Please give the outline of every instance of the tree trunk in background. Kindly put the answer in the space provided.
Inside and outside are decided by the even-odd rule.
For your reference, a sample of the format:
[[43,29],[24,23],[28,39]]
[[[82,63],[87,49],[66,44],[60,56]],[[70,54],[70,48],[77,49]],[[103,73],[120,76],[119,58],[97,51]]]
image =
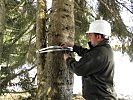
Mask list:
[[2,62],[2,58],[3,46],[3,35],[4,31],[5,27],[4,29],[5,25],[5,7],[4,0],[0,0],[0,66]]
[[[51,53],[47,53],[46,60],[47,58],[45,65],[47,68],[47,82],[49,86],[47,94],[49,100],[72,100],[73,84],[73,73],[68,69],[67,68],[63,58],[63,52],[53,52]],[[50,19],[49,29],[48,38],[48,45],[50,46],[59,45],[63,42],[66,41],[70,41],[74,42],[74,35],[75,31],[74,20],[74,0],[53,0],[52,5],[52,9]]]
[[[37,14],[36,23],[36,46],[37,50],[41,49],[45,47],[46,47],[46,32],[45,34],[46,28],[45,29],[46,25],[46,0],[37,0],[37,12],[36,16]],[[37,53],[37,85],[38,83],[37,98],[35,99],[40,100],[46,100],[45,95],[46,91],[45,91],[47,87],[44,75],[45,65],[44,67],[45,63],[45,54],[42,53],[42,54]]]

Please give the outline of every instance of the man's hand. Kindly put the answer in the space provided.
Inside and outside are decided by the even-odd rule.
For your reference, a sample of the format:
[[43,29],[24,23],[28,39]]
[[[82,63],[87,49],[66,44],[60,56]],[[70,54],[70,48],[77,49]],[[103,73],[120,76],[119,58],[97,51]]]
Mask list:
[[[63,42],[61,45],[61,47],[65,48],[66,47],[73,47],[74,45],[74,43],[70,42]],[[67,58],[71,57],[69,54],[65,53],[64,56],[64,57],[65,62]]]
[[60,45],[63,47],[73,47],[74,45],[74,43],[70,42],[64,42]]
[[67,58],[71,57],[69,54],[65,53],[64,56],[64,57],[65,62]]

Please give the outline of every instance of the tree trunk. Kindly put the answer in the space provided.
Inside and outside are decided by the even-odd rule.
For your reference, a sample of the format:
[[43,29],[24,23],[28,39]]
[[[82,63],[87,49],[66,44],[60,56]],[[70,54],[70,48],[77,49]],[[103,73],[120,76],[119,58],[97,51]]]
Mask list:
[[[3,36],[5,24],[5,7],[4,0],[0,0],[0,66],[2,63],[2,59],[3,45]],[[2,87],[1,84],[1,65],[0,68],[0,87]],[[0,88],[0,93],[1,95],[2,88]]]
[[[36,16],[37,14],[36,23],[36,46],[37,50],[41,49],[45,47],[46,47],[46,27],[45,29],[46,25],[46,0],[37,0],[37,12]],[[44,75],[45,65],[44,67],[45,63],[45,54],[41,54],[37,53],[37,82],[38,86],[37,95],[36,99],[39,100],[46,100],[46,96],[45,92],[46,94],[46,89],[47,87]]]
[[2,58],[3,46],[3,36],[5,24],[5,7],[4,0],[0,0],[0,66],[2,62]]
[[[45,64],[46,68],[45,73],[47,73],[47,77],[48,88],[47,95],[49,100],[72,100],[73,82],[73,73],[68,69],[67,68],[64,61],[63,56],[63,52],[54,52],[50,53],[47,53],[46,59],[47,59]],[[52,7],[51,15],[50,20],[48,38],[48,45],[50,46],[59,45],[63,42],[66,41],[70,41],[74,42],[74,35],[75,31],[74,20],[74,0],[53,0]]]

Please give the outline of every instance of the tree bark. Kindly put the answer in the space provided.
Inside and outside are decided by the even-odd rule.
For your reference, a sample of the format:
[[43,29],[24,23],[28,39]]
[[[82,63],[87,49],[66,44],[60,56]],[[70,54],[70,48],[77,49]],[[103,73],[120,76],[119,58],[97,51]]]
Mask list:
[[[48,99],[53,100],[72,100],[73,82],[73,74],[67,67],[64,61],[63,56],[63,52],[53,52],[51,53],[47,53],[46,59],[47,59],[45,64],[47,76],[48,89],[47,93]],[[49,30],[48,37],[48,45],[50,46],[59,45],[63,42],[65,41],[69,41],[74,42],[74,35],[75,31],[74,20],[74,0],[53,0],[52,5],[52,10],[50,16]]]
[[[46,0],[37,0],[37,12],[36,17],[37,15],[36,22],[36,46],[37,50],[41,49],[45,47],[46,47]],[[47,88],[47,84],[45,80],[46,79],[44,75],[46,74],[44,74],[45,66],[45,54],[41,54],[37,53],[37,83],[38,87],[37,91],[37,95],[36,99],[39,100],[47,100],[46,97]]]
[[3,35],[5,27],[5,7],[4,0],[0,0],[0,66],[2,62],[2,58],[3,46]]
[[[0,87],[2,87],[1,84],[1,68],[2,60],[3,46],[3,36],[5,24],[5,7],[4,0],[0,0]],[[2,88],[0,88],[0,93],[1,95]]]

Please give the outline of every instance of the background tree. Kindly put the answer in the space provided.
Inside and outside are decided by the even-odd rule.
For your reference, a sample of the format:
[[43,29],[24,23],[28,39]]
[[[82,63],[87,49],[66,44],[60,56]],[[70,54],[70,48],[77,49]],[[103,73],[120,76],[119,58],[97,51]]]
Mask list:
[[[36,20],[36,46],[37,50],[41,49],[45,47],[46,47],[46,10],[47,12],[46,4],[46,0],[37,0],[37,10],[36,17],[37,15]],[[37,84],[38,82],[37,86],[38,84],[37,96],[37,100],[47,100],[45,92],[46,94],[47,92],[47,87],[48,89],[47,85],[46,80],[45,82],[46,78],[45,80],[46,77],[44,77],[46,73],[43,72],[46,70],[45,66],[46,68],[45,63],[45,54],[43,53],[41,54],[37,53]]]
[[86,32],[88,30],[89,26],[89,22],[91,19],[89,11],[90,11],[87,6],[87,4],[88,4],[86,0],[75,0],[75,5],[74,6],[75,12],[74,10],[75,20],[75,34],[76,32],[75,37],[75,43],[76,43],[85,47],[86,47],[87,43]]
[[[0,69],[1,71],[2,67],[1,69],[2,65],[1,67],[2,59],[3,45],[3,37],[5,24],[5,5],[4,0],[1,0],[0,3]],[[1,75],[2,75],[1,72],[0,70],[0,81],[1,84]],[[0,89],[0,93],[1,95],[2,88],[1,88]],[[0,87],[2,86],[0,84]]]
[[3,37],[5,26],[5,4],[3,0],[1,0],[0,3],[0,65],[2,61],[2,57],[3,45]]
[[[35,48],[35,44],[33,40],[34,38],[35,40],[35,26],[34,28],[35,18],[36,16],[33,14],[36,12],[35,8],[34,1],[30,0],[24,0],[20,1],[16,0],[10,1],[12,0],[5,0],[5,5],[6,11],[7,12],[2,15],[6,14],[5,17],[5,28],[3,38],[3,45],[2,60],[1,64],[3,67],[4,65],[6,70],[0,70],[2,75],[1,76],[1,81],[0,85],[2,88],[2,92],[6,92],[10,91],[6,88],[9,86],[18,86],[22,87],[22,90],[32,92],[32,84],[34,81],[34,77],[33,79],[27,76],[30,74],[26,73],[35,67],[34,61],[35,63],[35,57],[36,53],[34,52]],[[18,78],[20,81],[17,83],[12,82],[10,81],[16,78]],[[27,64],[27,66],[25,68],[24,65]],[[29,63],[30,65],[29,67],[28,65]],[[23,78],[26,77],[28,78]],[[25,84],[24,82],[25,79]],[[13,91],[15,90],[10,90]]]

